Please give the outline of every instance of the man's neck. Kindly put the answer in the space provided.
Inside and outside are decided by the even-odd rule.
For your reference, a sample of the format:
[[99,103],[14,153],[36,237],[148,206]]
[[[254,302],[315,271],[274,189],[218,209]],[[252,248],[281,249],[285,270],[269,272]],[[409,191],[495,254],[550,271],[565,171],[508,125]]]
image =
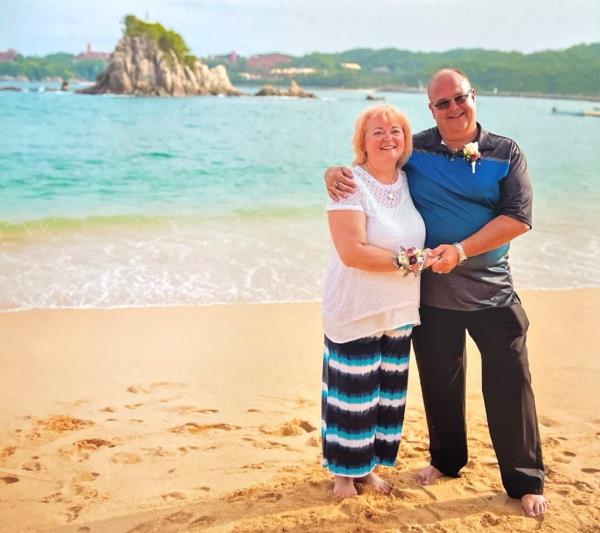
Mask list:
[[455,152],[462,149],[467,143],[474,141],[477,136],[478,132],[477,128],[472,132],[467,135],[463,136],[460,138],[447,138],[440,132],[441,138],[442,136],[442,141],[451,151]]

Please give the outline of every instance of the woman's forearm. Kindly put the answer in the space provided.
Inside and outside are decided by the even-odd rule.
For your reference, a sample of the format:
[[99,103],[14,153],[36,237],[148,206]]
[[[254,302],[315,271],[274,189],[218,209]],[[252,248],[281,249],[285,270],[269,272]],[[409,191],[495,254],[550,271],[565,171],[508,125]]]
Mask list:
[[368,244],[355,243],[346,245],[337,250],[343,264],[348,267],[373,272],[392,272],[398,270],[395,263],[396,253],[391,251]]

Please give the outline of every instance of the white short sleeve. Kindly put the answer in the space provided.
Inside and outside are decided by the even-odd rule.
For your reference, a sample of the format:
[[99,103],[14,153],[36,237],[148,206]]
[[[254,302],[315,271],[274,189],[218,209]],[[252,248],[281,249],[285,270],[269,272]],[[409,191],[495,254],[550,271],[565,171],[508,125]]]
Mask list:
[[329,198],[326,208],[327,211],[336,211],[341,210],[366,212],[364,192],[358,183],[354,192],[350,194],[345,198],[340,198],[337,202]]

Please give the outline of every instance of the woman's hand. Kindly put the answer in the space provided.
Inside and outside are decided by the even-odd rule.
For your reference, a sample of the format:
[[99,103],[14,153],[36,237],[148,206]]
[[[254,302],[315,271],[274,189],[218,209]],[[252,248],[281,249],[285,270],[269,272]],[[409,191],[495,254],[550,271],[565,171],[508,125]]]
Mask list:
[[426,269],[430,267],[434,264],[440,259],[440,255],[433,255],[432,250],[428,248],[425,248],[422,252],[426,259],[424,264],[423,269]]
[[351,169],[344,167],[330,167],[325,171],[324,178],[327,190],[329,195],[332,200],[337,201],[341,198],[344,198],[355,190],[355,185]]

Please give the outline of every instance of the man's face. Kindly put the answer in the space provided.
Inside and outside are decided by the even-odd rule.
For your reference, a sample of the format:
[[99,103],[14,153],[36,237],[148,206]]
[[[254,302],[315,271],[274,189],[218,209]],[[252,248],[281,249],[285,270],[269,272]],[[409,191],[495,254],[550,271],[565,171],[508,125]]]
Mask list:
[[476,129],[476,117],[475,92],[470,86],[469,82],[457,73],[451,72],[441,74],[434,80],[429,89],[430,109],[443,138],[449,140],[461,140],[473,134]]

